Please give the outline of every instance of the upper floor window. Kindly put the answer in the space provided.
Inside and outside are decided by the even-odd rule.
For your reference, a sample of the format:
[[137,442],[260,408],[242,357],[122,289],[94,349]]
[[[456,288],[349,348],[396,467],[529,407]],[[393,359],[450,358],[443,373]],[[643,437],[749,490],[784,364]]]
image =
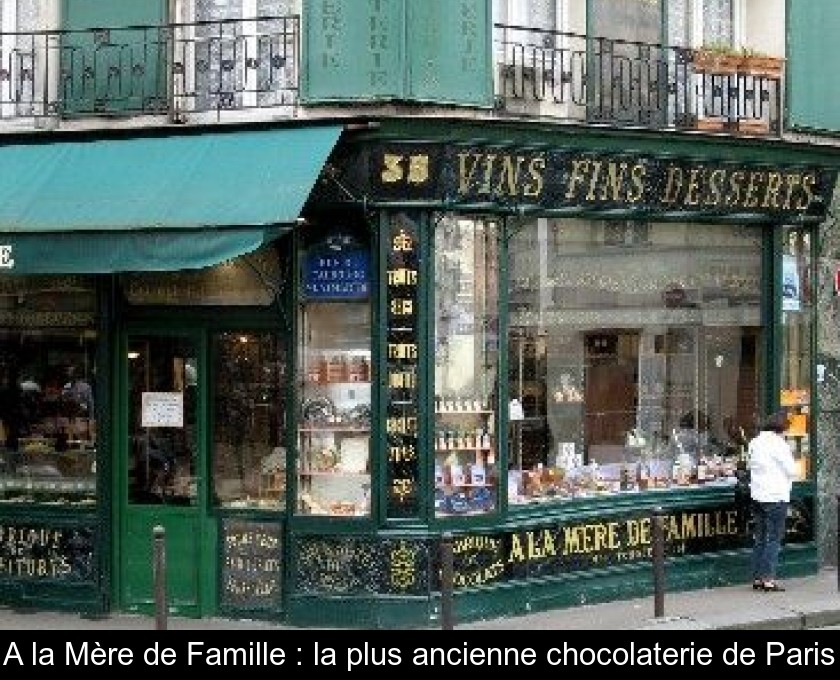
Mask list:
[[288,23],[288,18],[300,10],[300,0],[182,0],[179,7],[180,22],[190,25],[184,28],[184,59],[195,66],[186,76],[183,86],[186,93],[195,90],[194,98],[187,97],[185,108],[201,110],[235,109],[288,104],[286,89],[294,84],[296,69],[295,57],[297,38],[295,24]]
[[714,44],[734,45],[741,41],[735,32],[737,19],[741,16],[741,0],[671,0],[668,4],[668,43],[677,46],[696,46]]

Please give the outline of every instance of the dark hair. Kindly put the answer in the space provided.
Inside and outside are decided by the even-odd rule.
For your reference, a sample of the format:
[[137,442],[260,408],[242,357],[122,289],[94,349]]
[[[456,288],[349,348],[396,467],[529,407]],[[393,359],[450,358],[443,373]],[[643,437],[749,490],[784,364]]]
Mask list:
[[784,411],[778,411],[768,416],[764,422],[761,429],[767,431],[771,431],[780,434],[786,431],[789,425],[789,415]]

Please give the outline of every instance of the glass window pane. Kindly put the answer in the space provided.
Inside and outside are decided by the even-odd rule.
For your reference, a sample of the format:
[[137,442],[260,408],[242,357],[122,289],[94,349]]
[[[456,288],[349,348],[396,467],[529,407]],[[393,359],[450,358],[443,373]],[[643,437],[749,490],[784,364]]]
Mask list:
[[498,225],[494,222],[449,216],[439,220],[435,233],[435,507],[437,516],[490,512],[498,506],[498,480],[496,445],[496,416],[498,365]]
[[812,404],[810,368],[812,360],[811,344],[815,309],[811,287],[811,274],[812,268],[810,232],[807,228],[785,228],[781,270],[782,322],[782,337],[781,384],[780,405],[787,409],[791,417],[791,424],[786,436],[793,447],[798,462],[800,480],[810,476],[810,417]]
[[133,504],[195,505],[198,491],[195,462],[197,449],[197,387],[199,378],[196,347],[190,339],[178,337],[134,336],[128,342],[129,421],[128,499]]
[[213,430],[213,475],[214,503],[226,507],[283,509],[285,505],[286,479],[286,450],[284,444],[285,429],[286,395],[283,378],[287,374],[283,350],[274,333],[225,332],[217,334],[213,340],[211,366],[215,383]]
[[4,277],[0,283],[0,502],[40,502],[83,506],[95,502],[96,456],[96,420],[95,367],[96,334],[94,325],[95,299],[92,283],[76,277]]
[[519,226],[511,235],[509,258],[509,394],[521,404],[523,419],[511,422],[509,496],[512,503],[526,503],[598,493],[706,483],[733,483],[736,458],[757,421],[761,367],[761,229],[736,226],[644,223],[639,221],[538,220]]
[[302,306],[300,320],[301,363],[298,376],[300,407],[299,421],[297,510],[299,514],[360,516],[370,514],[370,427],[371,405],[371,323],[369,302],[309,302]]

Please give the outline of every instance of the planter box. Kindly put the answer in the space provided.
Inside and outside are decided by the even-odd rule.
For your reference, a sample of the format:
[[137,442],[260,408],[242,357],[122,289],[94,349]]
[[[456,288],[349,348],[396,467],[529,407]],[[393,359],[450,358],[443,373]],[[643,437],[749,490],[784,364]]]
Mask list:
[[735,54],[723,54],[716,52],[702,49],[693,51],[692,62],[695,72],[722,75],[734,75],[738,73],[742,60],[742,56]]
[[736,130],[741,133],[753,135],[765,135],[769,134],[769,123],[766,121],[758,119],[739,119],[736,124]]
[[769,56],[752,56],[735,53],[729,54],[700,49],[692,52],[692,62],[695,72],[722,75],[746,74],[758,77],[773,78],[777,79],[781,77],[785,59]]
[[762,56],[747,56],[742,58],[739,70],[743,73],[758,77],[777,79],[781,79],[784,62],[784,59],[778,57]]
[[718,132],[726,130],[729,121],[725,118],[717,117],[707,117],[705,118],[698,118],[695,123],[694,127],[698,130],[710,132]]

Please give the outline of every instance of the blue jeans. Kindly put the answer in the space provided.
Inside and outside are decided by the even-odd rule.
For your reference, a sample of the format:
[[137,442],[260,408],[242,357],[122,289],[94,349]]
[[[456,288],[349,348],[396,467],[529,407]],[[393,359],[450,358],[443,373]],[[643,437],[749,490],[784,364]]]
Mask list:
[[785,522],[789,503],[783,502],[760,503],[753,500],[751,508],[754,525],[753,530],[754,543],[752,557],[752,570],[754,579],[767,581],[775,579],[778,565],[778,560],[785,531]]

